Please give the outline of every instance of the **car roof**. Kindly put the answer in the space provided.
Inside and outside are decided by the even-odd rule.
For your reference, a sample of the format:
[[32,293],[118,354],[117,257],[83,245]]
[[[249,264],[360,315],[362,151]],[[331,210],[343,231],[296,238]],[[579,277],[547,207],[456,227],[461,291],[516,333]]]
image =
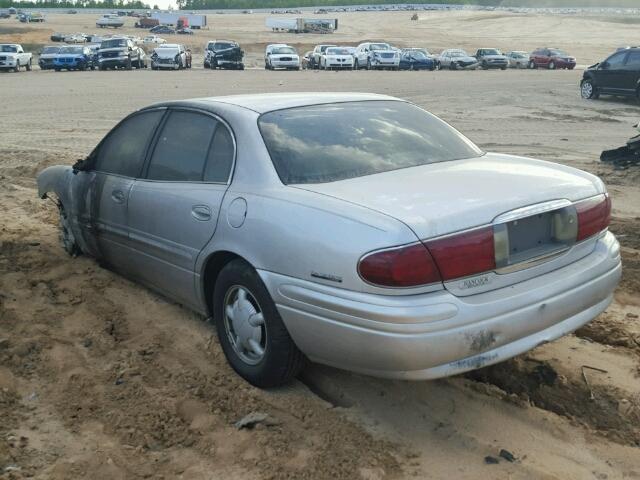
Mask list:
[[329,93],[300,92],[296,93],[258,94],[248,94],[190,99],[178,101],[166,102],[148,107],[173,106],[186,106],[202,108],[206,110],[211,108],[216,103],[222,103],[253,111],[261,114],[272,111],[291,108],[324,104],[363,101],[378,101],[382,100],[393,101],[403,101],[395,97],[384,95],[365,93]]

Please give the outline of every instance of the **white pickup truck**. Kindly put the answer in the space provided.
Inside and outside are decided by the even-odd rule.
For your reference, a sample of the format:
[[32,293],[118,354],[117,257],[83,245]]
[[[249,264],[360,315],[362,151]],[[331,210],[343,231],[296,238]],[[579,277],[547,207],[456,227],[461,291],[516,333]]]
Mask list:
[[103,28],[112,27],[116,28],[124,26],[124,22],[117,14],[105,14],[96,21],[96,26]]
[[21,67],[25,67],[29,72],[32,68],[32,54],[24,52],[23,47],[18,44],[0,44],[0,69],[9,69],[17,72]]

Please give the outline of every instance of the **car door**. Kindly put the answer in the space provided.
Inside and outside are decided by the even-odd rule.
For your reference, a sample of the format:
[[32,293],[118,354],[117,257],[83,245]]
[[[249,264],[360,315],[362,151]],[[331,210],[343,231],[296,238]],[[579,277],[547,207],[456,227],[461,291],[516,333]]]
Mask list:
[[117,269],[127,270],[129,253],[127,218],[127,209],[130,191],[136,176],[140,174],[148,147],[158,125],[166,109],[155,109],[133,114],[125,119],[109,133],[87,159],[86,164],[75,176],[71,186],[71,195],[74,200],[74,209],[72,213],[81,233],[81,245],[84,251],[104,261]]
[[621,76],[621,87],[626,94],[634,94],[637,92],[640,85],[640,50],[630,50],[625,62]]
[[624,66],[628,51],[621,51],[615,53],[599,65],[595,72],[595,80],[600,92],[609,94],[622,93],[624,90],[624,79],[625,75]]
[[142,281],[152,286],[178,301],[193,306],[197,305],[195,282],[195,264],[200,252],[212,237],[216,229],[221,204],[229,183],[235,156],[235,144],[231,130],[223,120],[209,113],[180,108],[171,110],[163,121],[146,164],[143,177],[135,182],[131,190],[128,213],[130,243],[137,254],[129,260],[135,264],[136,276]]

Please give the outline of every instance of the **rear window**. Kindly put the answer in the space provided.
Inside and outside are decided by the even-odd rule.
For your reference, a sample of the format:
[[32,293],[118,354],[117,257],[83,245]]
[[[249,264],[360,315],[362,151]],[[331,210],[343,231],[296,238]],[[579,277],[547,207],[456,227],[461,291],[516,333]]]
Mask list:
[[309,106],[268,112],[259,118],[259,127],[277,172],[284,184],[325,183],[410,167],[446,161],[482,156],[481,150],[453,128],[441,120],[416,106],[401,101],[363,101]]

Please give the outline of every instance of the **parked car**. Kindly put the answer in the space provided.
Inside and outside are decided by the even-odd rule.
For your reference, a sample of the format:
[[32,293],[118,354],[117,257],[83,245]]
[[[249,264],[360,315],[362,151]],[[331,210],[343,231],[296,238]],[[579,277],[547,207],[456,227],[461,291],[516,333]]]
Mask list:
[[376,376],[417,380],[453,375],[505,360],[580,328],[607,308],[621,275],[620,246],[608,228],[611,204],[603,182],[596,176],[567,166],[516,156],[483,152],[454,128],[418,107],[392,97],[368,94],[289,94],[249,95],[167,102],[137,110],[117,125],[82,162],[48,167],[37,175],[38,196],[54,193],[59,202],[62,245],[68,252],[100,258],[100,262],[213,319],[224,354],[233,368],[252,384],[267,388],[292,380],[306,359]]
[[124,25],[124,21],[116,14],[105,14],[96,21],[96,26],[103,28],[111,27],[116,28],[122,27]]
[[52,42],[64,42],[64,37],[68,36],[67,35],[66,33],[54,32],[56,33],[52,33],[50,38]]
[[205,47],[205,51],[204,68],[208,68],[215,69],[219,68],[224,69],[233,69],[244,70],[244,64],[242,61],[244,56],[244,52],[240,47],[238,43],[234,41],[224,40],[209,41]]
[[11,15],[7,12],[0,12],[0,19],[7,19],[11,17]]
[[301,65],[302,69],[310,69],[314,68],[313,65],[313,51],[308,51],[302,56],[301,61]]
[[322,44],[320,45],[316,45],[313,50],[311,54],[310,61],[310,68],[318,69],[320,65],[320,59],[322,55],[326,49],[331,47],[335,47],[337,45],[329,44]]
[[123,68],[130,70],[134,67],[139,69],[147,67],[145,50],[137,46],[129,39],[125,37],[115,37],[102,41],[98,53],[98,61],[100,70],[105,70],[111,68]]
[[400,55],[400,51],[386,43],[371,43],[367,42],[361,44],[356,47],[354,65],[354,69],[365,68],[368,70],[375,69],[382,69],[386,68],[395,69],[399,69]]
[[151,56],[151,68],[154,70],[169,68],[167,69],[178,69],[191,68],[191,51],[180,44],[165,44],[155,48]]
[[400,57],[399,68],[402,70],[435,70],[437,66],[435,59],[431,57],[425,49],[417,48],[406,48],[401,50]]
[[603,61],[589,67],[584,71],[580,86],[582,99],[596,99],[602,94],[628,96],[634,97],[640,100],[640,47],[633,47],[615,52]]
[[492,48],[481,48],[476,51],[475,57],[478,61],[482,69],[501,68],[499,69],[506,70],[509,63],[507,56],[503,54],[500,50]]
[[152,35],[144,37],[143,42],[144,45],[158,45],[165,44],[166,40],[156,35]]
[[576,61],[575,57],[569,55],[564,51],[554,48],[540,48],[535,50],[530,54],[529,63],[529,67],[533,69],[541,67],[547,68],[551,70],[560,68],[561,69],[573,69],[576,65]]
[[479,66],[478,60],[474,57],[469,55],[466,51],[459,49],[447,49],[442,52],[439,59],[441,68],[447,68],[451,70],[467,69],[475,69]]
[[21,67],[25,67],[26,71],[31,71],[32,67],[32,54],[24,51],[23,47],[19,44],[0,44],[0,69],[12,70],[17,73]]
[[524,51],[511,51],[506,54],[508,61],[508,66],[511,68],[517,68],[521,69],[524,68],[528,68],[529,64],[529,53]]
[[292,47],[286,44],[272,44],[267,46],[265,52],[265,69],[272,70],[283,68],[289,70],[300,70],[300,59],[295,48]]
[[191,30],[193,29],[186,27],[184,27],[177,30],[176,31],[177,34],[189,35],[193,35],[194,34],[194,30]]
[[38,60],[38,64],[41,70],[53,69],[54,58],[59,52],[61,48],[60,46],[45,46],[40,53]]
[[175,30],[172,28],[168,26],[164,25],[159,25],[154,27],[153,26],[150,30],[149,29],[150,33],[159,34],[175,34]]
[[343,69],[354,70],[354,57],[346,47],[330,47],[325,49],[320,58],[320,63],[319,68],[326,70],[338,70]]
[[89,69],[94,70],[96,66],[94,63],[94,56],[92,50],[85,46],[63,46],[60,49],[58,54],[54,57],[53,64],[54,71],[69,70],[85,70]]
[[63,39],[65,43],[84,43],[88,42],[86,36],[82,34],[77,33],[75,34],[66,35]]

